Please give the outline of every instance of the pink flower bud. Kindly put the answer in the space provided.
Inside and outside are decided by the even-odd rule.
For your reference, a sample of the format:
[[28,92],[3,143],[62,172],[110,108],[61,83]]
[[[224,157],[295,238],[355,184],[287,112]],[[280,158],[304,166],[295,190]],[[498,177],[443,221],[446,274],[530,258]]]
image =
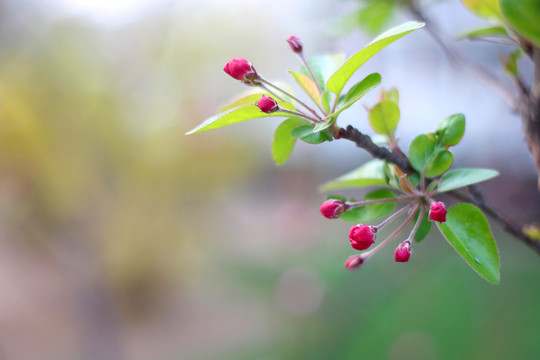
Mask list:
[[346,203],[340,200],[333,199],[329,199],[323,203],[320,207],[320,211],[323,216],[329,219],[335,219],[345,212],[349,207]]
[[353,226],[350,230],[349,235],[349,239],[353,248],[360,251],[367,249],[374,243],[375,236],[373,227],[366,225],[361,225],[360,224]]
[[348,257],[344,265],[348,270],[355,270],[357,269],[363,264],[364,260],[362,256],[363,255],[355,255]]
[[227,63],[223,69],[227,74],[236,79],[244,82],[250,84],[252,83],[252,80],[256,79],[258,76],[256,72],[251,63],[246,60],[242,58],[236,58],[231,60]]
[[431,205],[429,215],[430,220],[436,221],[439,222],[444,222],[446,221],[446,217],[447,211],[444,205],[444,203],[440,202],[432,202]]
[[395,250],[394,257],[396,262],[408,262],[409,259],[412,251],[411,244],[409,240],[406,240],[398,245],[398,246]]
[[260,111],[266,113],[271,113],[276,112],[279,108],[278,104],[277,103],[273,98],[262,95],[261,99],[258,100],[256,104]]
[[300,53],[304,50],[303,49],[302,43],[298,37],[294,36],[290,36],[287,40],[288,43],[292,51],[296,53]]

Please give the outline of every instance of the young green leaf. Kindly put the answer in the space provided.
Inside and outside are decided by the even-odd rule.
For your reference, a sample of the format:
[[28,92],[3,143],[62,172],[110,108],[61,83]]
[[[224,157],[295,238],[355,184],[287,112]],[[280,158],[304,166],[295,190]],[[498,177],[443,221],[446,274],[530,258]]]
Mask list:
[[336,116],[344,110],[348,108],[361,98],[367,93],[381,83],[381,78],[380,74],[376,73],[372,73],[365,78],[361,81],[354,85],[340,101],[340,108],[330,116]]
[[426,177],[434,177],[438,176],[442,174],[449,169],[452,164],[453,160],[453,156],[451,152],[445,149],[436,149],[432,156],[428,160],[424,169],[424,173]]
[[[343,63],[345,58],[345,54],[341,53],[336,54],[316,56],[307,60],[307,62],[313,73],[319,85],[323,91],[326,89],[325,85],[327,81],[330,77]],[[311,76],[305,67],[305,66],[301,66],[299,72],[307,76]]]
[[442,177],[438,185],[438,192],[444,192],[452,190],[487,180],[498,176],[498,172],[494,170],[488,169],[457,169],[446,172]]
[[465,118],[463,114],[454,114],[447,117],[440,123],[436,133],[439,139],[439,143],[444,146],[452,146],[456,145],[460,141],[463,136],[465,129]]
[[481,211],[472,204],[464,203],[460,203],[448,209],[445,223],[436,223],[442,234],[449,243],[459,254],[481,277],[494,284],[499,284],[499,256],[497,247],[490,231],[489,225],[485,217]]
[[310,125],[301,125],[293,130],[291,133],[292,136],[310,144],[318,144],[322,143],[326,141],[332,141],[333,139],[332,135],[328,131],[324,130],[314,133],[314,127]]
[[508,75],[512,78],[517,78],[518,74],[518,65],[517,60],[521,57],[522,53],[522,49],[518,48],[512,52],[506,57],[499,56],[502,63],[504,69],[507,75]]
[[[428,220],[428,217],[429,213],[425,212],[423,216],[420,224],[413,238],[415,242],[419,242],[423,240],[428,236],[431,231],[433,222]],[[411,226],[415,226],[414,225],[418,219],[419,215],[419,213],[417,213],[415,217],[415,221],[413,222]]]
[[436,145],[436,141],[423,134],[420,134],[413,140],[409,148],[409,159],[411,164],[413,168],[419,172],[423,171],[429,158],[433,155]]
[[328,114],[329,114],[331,110],[331,104],[330,106],[332,99],[332,93],[331,93],[327,91],[323,91],[322,95],[321,96],[321,100],[322,106],[327,115]]
[[296,142],[296,138],[291,135],[292,130],[305,123],[305,122],[299,119],[294,118],[287,119],[279,125],[275,132],[272,144],[272,155],[274,160],[277,165],[281,165],[285,164],[293,150],[294,146]]
[[[385,202],[383,203],[378,203],[365,205],[360,207],[356,207],[346,211],[339,218],[345,221],[356,223],[367,223],[385,216],[388,215],[394,211],[396,207],[396,202]],[[391,198],[395,198],[395,195],[389,189],[381,189],[368,193],[363,200],[370,200]]]
[[243,96],[235,100],[234,102],[219,109],[218,113],[222,113],[247,105],[252,105],[256,103],[260,98],[261,100],[262,95],[269,96],[271,97],[272,95],[268,93],[264,92],[258,92],[260,93],[251,94]]
[[540,1],[536,0],[522,0],[518,1],[514,0],[499,0],[500,8],[504,17],[519,34],[535,43],[536,46],[540,46],[540,28],[539,24],[540,14]]
[[[291,116],[288,114],[280,113],[279,111],[274,113],[268,114],[261,112],[259,108],[255,105],[247,105],[234,109],[224,113],[222,113],[208,119],[192,130],[185,134],[188,135],[200,132],[214,129],[252,119],[266,117],[276,117]],[[294,110],[294,107],[290,103],[278,103],[280,107],[290,110]]]
[[[498,0],[461,0],[462,4],[472,13],[479,17],[487,19],[501,19],[501,12]],[[515,2],[515,0],[510,1]]]
[[509,34],[505,28],[501,26],[491,26],[489,27],[485,27],[468,31],[458,36],[457,39],[459,40],[467,38],[470,39],[484,38],[493,37],[497,37],[508,38]]
[[377,159],[373,159],[365,163],[360,167],[337,178],[324,184],[320,188],[320,192],[347,188],[358,188],[372,186],[386,186],[387,184],[385,173],[385,162]]
[[295,81],[306,93],[316,104],[321,105],[321,95],[314,81],[309,77],[303,74],[297,73],[292,71],[288,71],[293,77]]
[[369,110],[369,114],[368,116],[370,124],[374,131],[380,134],[386,135],[390,137],[392,136],[397,126],[400,117],[400,113],[399,108],[394,102],[386,101],[382,101],[377,104]]
[[337,95],[341,94],[342,90],[352,75],[368,60],[374,55],[385,47],[407,34],[424,26],[426,24],[411,21],[391,29],[382,34],[365,47],[350,57],[329,79],[327,83],[327,89]]
[[330,120],[324,123],[320,123],[316,124],[314,128],[313,127],[313,132],[315,133],[319,132],[328,128],[332,125],[333,121],[333,119],[330,119]]
[[380,101],[389,101],[394,103],[399,106],[399,93],[397,89],[396,88],[392,88],[388,90],[382,90],[380,96]]

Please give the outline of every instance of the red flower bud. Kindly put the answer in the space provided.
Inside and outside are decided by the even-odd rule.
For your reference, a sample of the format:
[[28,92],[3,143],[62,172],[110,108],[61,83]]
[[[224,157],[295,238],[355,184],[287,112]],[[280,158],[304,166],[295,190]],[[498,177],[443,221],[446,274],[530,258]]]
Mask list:
[[273,98],[262,95],[261,99],[258,100],[256,104],[260,111],[266,113],[271,113],[276,112],[279,108],[278,104],[277,103]]
[[292,51],[296,53],[300,53],[304,50],[303,49],[302,43],[298,37],[294,36],[290,36],[287,40],[288,43]]
[[252,83],[252,80],[256,79],[258,76],[256,72],[251,63],[246,60],[242,58],[236,58],[231,60],[227,63],[223,69],[227,74],[236,79],[244,82],[250,84]]
[[357,269],[363,264],[364,260],[362,257],[362,255],[355,255],[348,257],[344,265],[348,270],[353,270]]
[[349,235],[349,239],[353,248],[360,251],[367,249],[374,243],[375,233],[373,227],[366,225],[359,225],[361,224],[353,226],[350,230]]
[[408,262],[409,259],[412,251],[411,244],[409,240],[406,240],[398,245],[398,246],[395,250],[394,257],[396,262]]
[[340,200],[331,199],[324,202],[320,207],[320,211],[323,216],[329,219],[335,219],[345,212],[349,207],[346,203]]
[[439,222],[444,222],[446,221],[446,217],[447,211],[443,203],[441,202],[432,202],[431,205],[429,215],[430,220],[436,221]]

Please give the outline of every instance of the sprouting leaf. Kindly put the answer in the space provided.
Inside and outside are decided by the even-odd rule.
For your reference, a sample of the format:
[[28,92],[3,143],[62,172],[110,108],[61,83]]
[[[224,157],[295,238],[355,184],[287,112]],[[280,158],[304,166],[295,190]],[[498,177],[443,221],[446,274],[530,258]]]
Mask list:
[[499,284],[499,256],[497,247],[491,233],[487,220],[481,211],[472,204],[464,203],[460,203],[448,209],[445,223],[437,223],[438,228],[449,243],[468,264],[472,268],[481,276],[488,281],[494,284]]
[[411,164],[413,168],[419,172],[423,171],[429,158],[433,155],[436,145],[436,141],[423,134],[416,137],[412,142],[409,148],[409,159]]
[[380,101],[389,101],[394,103],[399,106],[399,93],[397,89],[396,88],[392,88],[388,90],[382,90],[380,96]]
[[332,93],[331,93],[327,91],[323,91],[321,98],[321,100],[322,106],[326,113],[329,114],[331,110],[331,104],[330,106],[332,99]]
[[512,52],[505,58],[501,56],[500,59],[501,61],[506,74],[515,79],[518,75],[518,66],[517,61],[521,56],[523,51],[519,48]]
[[439,143],[444,146],[452,146],[456,145],[460,141],[463,136],[465,129],[465,118],[463,114],[454,114],[447,117],[440,123],[436,133],[439,139]]
[[[501,19],[501,11],[498,0],[461,0],[462,4],[472,13],[479,17],[487,19]],[[516,0],[510,0],[514,2]]]
[[218,112],[218,113],[222,113],[241,107],[245,105],[252,105],[256,103],[263,95],[268,96],[272,96],[268,93],[264,92],[260,92],[260,93],[251,94],[243,96],[237,99],[232,103],[221,108]]
[[[428,220],[428,215],[430,214],[426,211],[423,215],[421,222],[414,236],[414,241],[419,242],[423,240],[430,234],[432,227],[432,221]],[[415,226],[413,225],[418,221],[419,213],[420,212],[418,212],[415,217],[415,221],[413,222],[411,226]]]
[[504,17],[520,35],[530,40],[538,46],[540,46],[540,1],[536,0],[499,0],[500,8]]
[[372,186],[387,186],[387,183],[385,173],[385,162],[377,159],[374,159],[367,162],[358,168],[322,185],[319,191],[327,191],[348,188],[358,188]]
[[494,170],[490,169],[468,169],[456,169],[449,171],[442,176],[438,185],[438,192],[444,192],[452,190],[487,180],[498,176],[498,172]]
[[[200,132],[214,129],[252,119],[266,117],[280,117],[291,116],[288,114],[278,112],[268,114],[261,112],[259,108],[255,105],[246,105],[239,108],[234,109],[224,113],[222,113],[208,119],[192,130],[185,134],[188,135]],[[288,110],[294,110],[294,108],[291,104],[282,102],[278,105]]]
[[305,123],[305,122],[299,119],[294,118],[287,119],[279,125],[275,132],[274,137],[272,144],[272,155],[274,160],[277,165],[281,165],[285,164],[293,150],[294,146],[296,142],[296,138],[291,135],[292,130]]
[[466,38],[471,39],[484,38],[495,37],[499,37],[508,38],[509,36],[507,31],[504,27],[500,26],[488,26],[490,27],[485,27],[468,31],[458,36],[457,39],[464,39]]
[[386,135],[390,137],[392,136],[397,126],[400,117],[400,113],[399,108],[394,102],[386,101],[382,101],[377,104],[369,110],[369,116],[368,116],[370,124],[374,131],[380,134]]
[[321,101],[321,95],[314,81],[309,77],[303,74],[297,73],[292,71],[288,71],[293,77],[295,81],[306,93],[315,103],[320,105]]
[[330,116],[336,116],[344,110],[348,108],[370,91],[381,83],[381,78],[380,74],[376,73],[372,73],[365,78],[361,81],[354,85],[347,93],[340,102],[340,108],[334,113]]
[[365,47],[350,57],[329,79],[327,83],[327,89],[337,95],[339,95],[346,84],[353,74],[368,60],[374,55],[385,47],[407,34],[424,26],[426,24],[411,21],[391,29],[382,34]]
[[322,143],[326,141],[332,141],[333,139],[332,135],[327,131],[325,130],[314,133],[314,127],[310,125],[301,125],[293,130],[291,133],[292,136],[297,138],[307,143],[312,144],[318,144]]
[[[319,85],[323,91],[326,89],[325,85],[327,81],[330,77],[343,63],[345,59],[345,54],[341,53],[336,54],[316,56],[306,60],[313,73]],[[305,67],[306,66],[301,66],[299,72],[307,76],[311,76]]]
[[[356,223],[367,223],[385,216],[388,215],[394,211],[396,207],[396,202],[385,202],[381,203],[370,204],[359,207],[356,207],[346,211],[339,218],[345,221]],[[368,193],[364,198],[364,200],[370,200],[391,198],[395,198],[395,194],[387,189],[381,189]]]

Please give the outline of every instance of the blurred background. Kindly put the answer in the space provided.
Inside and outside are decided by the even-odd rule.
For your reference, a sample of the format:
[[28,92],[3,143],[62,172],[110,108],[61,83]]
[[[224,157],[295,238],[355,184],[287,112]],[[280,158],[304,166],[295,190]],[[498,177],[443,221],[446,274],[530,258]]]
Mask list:
[[[278,168],[273,164],[270,152],[272,134],[280,119],[254,121],[190,136],[183,135],[247,89],[221,71],[229,58],[246,57],[270,80],[293,83],[286,72],[299,66],[284,39],[293,34],[302,38],[307,56],[331,52],[355,53],[375,36],[361,30],[361,1],[311,0],[262,2],[242,0],[0,0],[0,360],[338,359],[537,359],[540,355],[540,257],[490,223],[501,255],[501,285],[493,286],[476,276],[436,232],[416,247],[409,264],[394,264],[391,245],[357,272],[347,272],[342,265],[351,252],[347,239],[349,223],[324,220],[317,210],[326,195],[318,192],[319,185],[362,164],[368,157],[349,143],[298,144],[288,164]],[[400,90],[402,119],[397,131],[404,149],[417,133],[431,131],[445,116],[461,111],[467,116],[467,133],[455,152],[456,166],[492,167],[502,175],[480,186],[490,203],[521,223],[540,222],[540,203],[533,163],[522,140],[519,118],[493,93],[451,66],[428,35],[419,30],[390,46],[367,63],[358,77],[376,71],[382,74],[384,88],[395,86]],[[455,1],[431,1],[428,10],[453,48],[503,77],[497,56],[510,50],[499,45],[453,40],[458,33],[482,24]],[[341,125],[350,123],[369,133],[364,106],[374,105],[378,89],[354,106]],[[407,14],[397,12],[389,18],[388,27],[408,20]],[[528,64],[526,58],[521,62],[527,82]]]

